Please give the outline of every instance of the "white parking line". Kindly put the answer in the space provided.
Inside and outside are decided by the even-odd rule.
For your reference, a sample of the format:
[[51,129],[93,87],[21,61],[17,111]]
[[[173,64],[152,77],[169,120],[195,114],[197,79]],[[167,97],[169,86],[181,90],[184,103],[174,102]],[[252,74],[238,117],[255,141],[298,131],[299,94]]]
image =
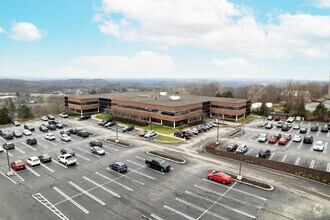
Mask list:
[[145,158],[138,156],[134,156],[137,158],[143,161],[145,161]]
[[[251,141],[252,138],[258,135],[254,134],[247,139]],[[253,141],[253,140],[252,139],[252,141]]]
[[155,180],[155,178],[151,176],[147,175],[135,170],[128,168],[128,170],[130,170],[132,172],[137,173],[141,175],[150,179]]
[[128,179],[129,179],[138,184],[145,186],[145,183],[139,181],[131,178],[124,174],[119,173],[113,170],[108,167],[106,169],[110,171],[118,174]]
[[327,172],[330,172],[330,163],[328,163],[327,166]]
[[302,147],[303,143],[302,141],[298,146],[297,149],[300,149]]
[[313,145],[311,145],[310,150],[311,151],[313,151]]
[[295,133],[299,134],[300,131],[299,130]]
[[[14,157],[13,156],[8,150],[8,154],[10,157]],[[7,153],[7,150],[4,149],[4,152]],[[16,146],[16,148],[17,148],[17,147]]]
[[319,130],[316,135],[317,136],[319,136],[320,132]]
[[53,173],[55,171],[53,170],[46,165],[42,163],[40,163],[40,165],[48,170]]
[[290,148],[289,147],[292,143],[294,141],[290,141],[286,146],[286,148]]
[[284,162],[287,157],[287,155],[284,155],[282,159],[281,158],[281,162]]
[[38,151],[36,149],[27,144],[23,142],[22,143],[22,144],[35,151]]
[[75,154],[75,156],[79,157],[87,161],[91,161],[91,160],[78,154]]
[[246,154],[248,154],[252,152],[253,150],[254,149],[250,149]]
[[68,167],[54,159],[51,161],[54,162],[59,165],[67,169]]
[[[267,201],[267,199],[253,194],[237,189],[234,188],[231,190],[242,193],[243,194],[249,195],[249,196],[257,198],[264,201]],[[229,189],[227,188],[231,188],[227,186],[213,181],[207,179],[203,179],[203,181],[205,181],[219,186]]]
[[32,173],[38,177],[40,177],[40,174],[39,174],[35,171],[32,169],[27,165],[26,168],[28,170]]
[[93,184],[107,192],[113,195],[118,198],[120,198],[122,197],[118,194],[114,192],[100,184],[84,176],[83,177],[83,178]]
[[270,157],[269,158],[270,160],[274,157],[276,153],[272,153]]
[[105,204],[106,206],[106,203],[96,197],[85,190],[83,189],[79,186],[71,181],[69,181],[69,185],[70,184],[77,189],[87,196],[91,198],[100,204],[104,206]]
[[91,152],[86,150],[79,147],[75,147],[78,149],[86,153],[91,154],[94,156],[101,158],[100,157],[102,156],[98,155],[97,155]]
[[44,138],[45,142],[46,140],[48,144],[49,143],[56,146],[58,145],[55,143],[54,144],[52,140],[48,140]]
[[21,182],[24,182],[24,179],[11,169],[11,171],[15,174],[11,176],[10,177],[5,174],[2,172],[0,172],[0,174],[7,178],[8,179],[15,184],[17,184]]
[[130,160],[126,160],[129,162],[142,167],[145,167],[145,164],[141,164]]
[[294,165],[298,165],[300,161],[301,158],[299,156],[296,160]]
[[69,220],[69,218],[68,218],[52,204],[43,196],[39,193],[35,193],[37,194],[34,194],[31,196],[43,205],[50,210],[60,218],[60,219],[65,220]]
[[124,188],[130,191],[133,191],[133,189],[129,187],[114,180],[98,172],[96,172],[94,173],[106,179],[111,181],[116,184],[123,187]]
[[249,133],[248,131],[246,134],[239,138],[239,140],[240,140],[246,137]]
[[310,164],[310,167],[308,168],[313,168],[315,163],[315,160],[312,160]]
[[325,142],[325,145],[323,153],[326,154],[327,149],[328,145],[328,142]]
[[54,187],[52,188],[64,197],[73,204],[81,210],[86,214],[89,214],[89,211],[83,207],[67,195],[56,187]]
[[181,216],[186,218],[187,219],[192,220],[196,220],[196,219],[188,215],[177,210],[166,205],[164,205],[164,208],[169,210]]
[[[23,154],[25,154],[25,152],[16,146],[15,145],[15,149],[16,149],[22,153]],[[9,152],[8,151],[8,153],[9,153]]]
[[37,144],[45,148],[49,148],[48,147],[40,143]]
[[157,220],[164,220],[158,216],[154,214],[151,214],[151,217],[155,218]]
[[330,132],[328,132],[327,137],[329,137],[330,136]]

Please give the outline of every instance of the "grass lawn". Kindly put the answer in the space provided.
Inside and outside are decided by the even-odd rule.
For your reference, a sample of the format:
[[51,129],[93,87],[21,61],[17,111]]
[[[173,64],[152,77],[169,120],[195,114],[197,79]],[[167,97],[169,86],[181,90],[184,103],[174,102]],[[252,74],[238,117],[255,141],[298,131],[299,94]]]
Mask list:
[[243,124],[253,120],[253,119],[257,117],[256,115],[251,115],[243,119],[238,120],[237,122]]
[[164,136],[160,136],[154,139],[156,142],[181,142],[184,140],[180,138],[179,138]]
[[111,118],[111,115],[104,113],[100,114],[99,114],[95,117],[102,120],[107,120]]

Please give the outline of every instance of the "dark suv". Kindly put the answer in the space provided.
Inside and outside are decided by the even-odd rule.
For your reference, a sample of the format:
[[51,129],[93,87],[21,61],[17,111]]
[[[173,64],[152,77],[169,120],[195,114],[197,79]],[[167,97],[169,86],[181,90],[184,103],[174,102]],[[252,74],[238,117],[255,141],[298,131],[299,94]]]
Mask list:
[[89,142],[89,145],[92,147],[96,146],[101,147],[103,146],[101,145],[103,145],[101,141],[97,140],[92,140],[94,141]]
[[80,130],[82,131],[78,131],[77,134],[79,136],[85,138],[85,137],[89,137],[89,133],[86,131]]
[[83,115],[78,118],[79,121],[84,120],[92,119],[91,118],[91,116],[89,115]]
[[40,124],[39,130],[43,132],[48,132],[48,127],[47,129],[46,125],[42,124],[41,126]]
[[318,126],[316,125],[311,125],[310,131],[317,132],[318,130]]
[[134,130],[134,126],[133,125],[130,125],[126,126],[123,130],[123,132],[126,132]]
[[27,144],[29,145],[33,145],[37,144],[37,140],[34,138],[28,138],[26,141]]
[[10,140],[14,138],[13,134],[9,132],[7,132],[3,134],[3,138],[6,140]]
[[11,142],[6,142],[3,144],[3,148],[7,150],[14,149],[15,148],[15,144]]
[[24,127],[24,129],[27,129],[31,131],[35,131],[35,128],[30,124],[25,124]]
[[314,143],[313,142],[313,136],[305,136],[303,140],[303,143],[310,144]]

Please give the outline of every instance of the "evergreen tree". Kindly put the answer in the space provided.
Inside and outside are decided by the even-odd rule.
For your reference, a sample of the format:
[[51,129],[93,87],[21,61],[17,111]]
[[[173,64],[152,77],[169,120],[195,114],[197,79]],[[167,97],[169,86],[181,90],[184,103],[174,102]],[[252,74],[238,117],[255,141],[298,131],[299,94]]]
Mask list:
[[18,114],[19,118],[24,119],[29,119],[33,118],[33,114],[31,110],[31,108],[30,108],[25,105],[21,105],[18,109]]
[[313,113],[313,115],[317,116],[319,120],[323,120],[327,114],[328,109],[325,106],[323,102],[320,102],[316,107],[316,108]]
[[229,90],[227,91],[222,93],[222,97],[229,98],[234,98],[234,97],[231,91]]
[[8,124],[12,122],[12,121],[8,113],[8,109],[5,107],[3,107],[0,111],[0,124]]
[[265,102],[263,102],[258,111],[259,115],[265,116],[267,114],[268,110]]
[[9,109],[8,107],[9,114],[12,118],[13,117],[16,111],[16,106],[14,102],[13,103],[12,99],[9,99]]

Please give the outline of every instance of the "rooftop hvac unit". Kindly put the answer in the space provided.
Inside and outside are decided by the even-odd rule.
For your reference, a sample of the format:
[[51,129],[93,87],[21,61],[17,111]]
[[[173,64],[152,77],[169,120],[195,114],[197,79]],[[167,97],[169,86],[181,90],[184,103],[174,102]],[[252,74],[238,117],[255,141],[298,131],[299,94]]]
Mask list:
[[173,101],[179,101],[180,100],[180,96],[178,96],[173,95],[169,97],[171,98],[170,99]]
[[160,92],[160,96],[167,96],[167,92]]

